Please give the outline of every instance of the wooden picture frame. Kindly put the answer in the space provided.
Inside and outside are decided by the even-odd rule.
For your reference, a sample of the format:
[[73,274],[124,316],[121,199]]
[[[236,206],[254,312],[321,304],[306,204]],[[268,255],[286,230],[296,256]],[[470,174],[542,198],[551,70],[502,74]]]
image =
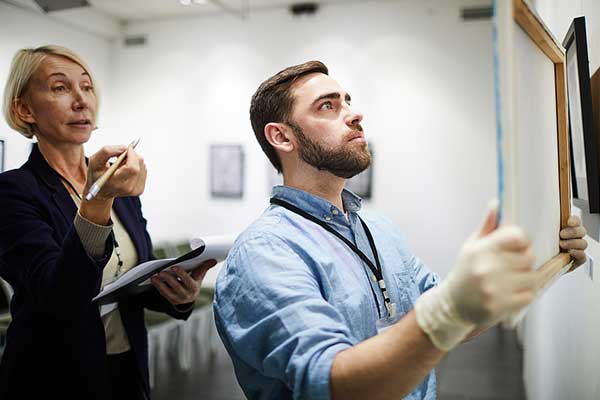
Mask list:
[[[569,253],[561,253],[558,245],[560,229],[566,227],[570,212],[570,193],[568,121],[566,75],[566,54],[540,18],[525,0],[494,0],[494,28],[495,69],[497,108],[497,132],[499,144],[499,193],[502,212],[506,211],[506,220],[521,225],[533,221],[532,213],[540,213],[535,217],[540,226],[531,223],[533,233],[543,235],[547,243],[533,243],[534,251],[540,262],[536,271],[536,287],[538,291],[549,285],[559,275],[568,269],[571,261]],[[523,162],[527,151],[537,151],[536,145],[553,147],[550,153],[555,163],[539,156],[538,162],[546,162],[543,168],[532,169],[536,172],[547,173],[543,178],[556,177],[556,181],[539,192],[547,196],[556,196],[547,209],[555,209],[556,215],[543,214],[545,210],[520,210],[522,200],[544,202],[544,196],[536,200],[536,188],[522,184],[520,174],[531,174],[530,166]],[[544,65],[539,74],[554,80],[554,88],[548,87],[542,77],[536,74],[528,76],[533,89],[552,93],[551,99],[528,92],[528,88],[519,86],[528,82],[517,68],[534,68],[526,63],[516,64],[529,56]],[[518,141],[531,132],[520,133],[527,124],[527,119],[536,120],[530,124],[552,126],[556,131],[554,138],[546,132],[534,132],[539,135],[544,134],[546,140],[536,141],[526,138],[532,146],[524,150]],[[543,114],[549,104],[555,109],[555,119]],[[546,102],[543,108],[535,102]],[[541,226],[545,230],[541,233],[537,231]],[[542,254],[541,260],[537,252]]]
[[569,121],[569,141],[571,161],[571,177],[573,198],[581,201],[589,213],[600,213],[600,172],[598,140],[594,125],[594,119],[592,107],[592,98],[586,32],[585,17],[579,17],[574,19],[563,41],[563,45],[566,50],[566,66]]

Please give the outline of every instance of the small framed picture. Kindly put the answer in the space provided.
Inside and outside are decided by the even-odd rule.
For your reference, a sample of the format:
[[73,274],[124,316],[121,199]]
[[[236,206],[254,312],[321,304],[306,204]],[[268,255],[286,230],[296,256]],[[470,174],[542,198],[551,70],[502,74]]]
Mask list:
[[0,139],[0,172],[4,172],[5,170],[5,141],[2,139]]
[[210,145],[210,179],[211,197],[216,198],[242,198],[244,193],[244,153],[241,145]]
[[373,163],[374,163],[372,143],[369,143],[369,148],[372,157],[371,164],[367,169],[355,176],[347,180],[346,184],[346,188],[359,196],[364,199],[368,200],[372,198],[373,193],[373,186],[372,182],[373,178]]
[[579,17],[574,19],[563,42],[566,52],[567,91],[568,105],[571,176],[573,197],[588,204],[590,213],[600,213],[600,172],[598,141],[594,127],[594,121],[586,34],[585,17]]

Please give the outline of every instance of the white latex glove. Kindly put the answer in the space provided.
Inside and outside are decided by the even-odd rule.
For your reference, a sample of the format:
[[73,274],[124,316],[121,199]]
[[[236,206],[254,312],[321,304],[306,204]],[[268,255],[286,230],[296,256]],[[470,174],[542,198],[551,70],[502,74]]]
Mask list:
[[436,347],[447,352],[463,340],[476,327],[490,324],[501,320],[510,313],[521,309],[533,301],[535,279],[533,269],[534,257],[528,240],[522,230],[515,226],[503,226],[497,229],[497,201],[490,205],[489,212],[481,229],[470,237],[463,245],[456,264],[447,277],[439,286],[424,293],[416,302],[415,309],[418,324],[430,338]]

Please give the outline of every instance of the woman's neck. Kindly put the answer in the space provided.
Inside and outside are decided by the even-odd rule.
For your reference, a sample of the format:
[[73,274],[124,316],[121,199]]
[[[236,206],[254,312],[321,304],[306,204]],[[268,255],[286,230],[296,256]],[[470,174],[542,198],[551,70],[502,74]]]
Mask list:
[[51,167],[71,183],[80,192],[82,191],[87,179],[87,169],[83,147],[82,145],[62,144],[57,144],[44,140],[38,139],[38,146],[41,153]]

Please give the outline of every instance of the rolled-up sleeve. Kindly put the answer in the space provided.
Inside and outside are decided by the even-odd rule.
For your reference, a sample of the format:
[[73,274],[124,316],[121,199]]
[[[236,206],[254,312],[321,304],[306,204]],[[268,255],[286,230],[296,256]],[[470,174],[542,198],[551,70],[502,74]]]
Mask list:
[[418,257],[413,256],[413,265],[415,272],[415,280],[419,287],[420,293],[422,294],[428,290],[438,285],[440,280],[439,276],[433,272]]
[[[298,251],[277,236],[270,235],[249,238],[238,244],[228,258],[226,268],[217,281],[215,304],[215,314],[219,331],[235,362],[237,358],[264,377],[280,381],[292,391],[294,399],[330,399],[330,373],[333,361],[338,353],[356,344],[341,315],[323,296],[318,272],[304,261]],[[246,393],[247,397],[256,398],[258,393]]]

